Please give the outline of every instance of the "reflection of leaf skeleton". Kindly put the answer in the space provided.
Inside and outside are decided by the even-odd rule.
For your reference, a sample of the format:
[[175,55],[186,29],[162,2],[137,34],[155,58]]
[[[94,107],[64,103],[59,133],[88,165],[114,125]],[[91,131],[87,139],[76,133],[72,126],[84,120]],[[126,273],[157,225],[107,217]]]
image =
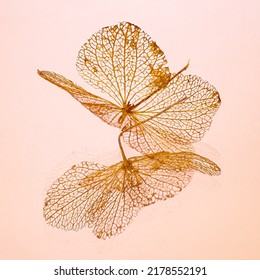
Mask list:
[[[162,151],[178,151],[189,150],[190,144],[199,141],[209,128],[213,116],[216,112],[220,104],[219,95],[215,88],[207,82],[196,76],[189,75],[185,76],[181,72],[186,69],[188,65],[176,74],[171,74],[166,66],[167,62],[163,52],[149,36],[137,26],[127,22],[122,22],[117,25],[103,28],[92,36],[82,47],[77,58],[77,69],[84,80],[112,98],[113,102],[107,100],[90,93],[59,74],[47,71],[38,71],[40,76],[67,91],[85,107],[104,121],[111,125],[118,127],[122,129],[131,127],[123,137],[124,141],[133,148],[142,153],[148,153]],[[157,114],[167,107],[163,114]]]
[[193,171],[199,171],[205,174],[212,175],[218,175],[220,170],[216,164],[205,158],[190,152],[182,152],[176,153],[161,152],[152,154],[129,158],[126,162],[122,161],[108,167],[101,166],[87,162],[82,162],[68,171],[52,185],[48,192],[44,209],[44,216],[48,223],[59,228],[67,230],[77,230],[86,226],[93,227],[94,234],[100,238],[105,238],[122,232],[142,207],[149,205],[159,200],[164,200],[175,195],[175,193],[180,191],[190,182]]

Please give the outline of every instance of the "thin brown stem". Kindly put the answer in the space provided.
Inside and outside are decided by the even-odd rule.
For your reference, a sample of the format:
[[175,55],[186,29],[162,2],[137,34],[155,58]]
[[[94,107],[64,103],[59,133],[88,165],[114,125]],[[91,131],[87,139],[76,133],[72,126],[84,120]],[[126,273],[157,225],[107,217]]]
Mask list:
[[121,132],[118,137],[118,141],[121,153],[124,163],[128,164],[126,163],[128,162],[124,151],[121,141],[120,137],[121,139],[122,132]]

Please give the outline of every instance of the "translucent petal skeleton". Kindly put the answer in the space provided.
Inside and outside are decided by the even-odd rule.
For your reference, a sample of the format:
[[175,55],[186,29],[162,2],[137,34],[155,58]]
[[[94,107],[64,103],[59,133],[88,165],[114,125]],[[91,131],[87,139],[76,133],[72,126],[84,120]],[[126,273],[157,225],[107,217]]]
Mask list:
[[[174,75],[169,72],[164,54],[157,45],[147,34],[138,27],[128,22],[122,22],[117,25],[106,27],[94,34],[80,50],[77,61],[77,68],[83,79],[109,96],[113,102],[92,94],[61,75],[48,71],[38,71],[40,76],[68,92],[85,107],[108,124],[121,129],[118,140],[123,160],[108,167],[88,162],[83,162],[74,166],[53,183],[47,194],[44,207],[44,216],[47,222],[53,226],[67,230],[77,230],[87,226],[92,227],[95,235],[99,238],[105,238],[121,233],[142,208],[159,200],[164,200],[171,197],[188,185],[195,170],[208,175],[220,175],[220,169],[217,165],[208,159],[193,153],[191,144],[200,140],[209,128],[213,117],[221,102],[217,90],[207,82],[195,76],[181,74],[189,66],[187,65]],[[121,142],[122,138],[128,145],[145,155],[130,158],[126,158]]]
[[213,117],[221,102],[217,90],[207,82],[196,76],[180,74],[187,69],[188,65],[177,73],[171,74],[167,65],[167,61],[163,52],[151,38],[145,32],[135,25],[127,22],[122,22],[117,25],[106,27],[94,34],[80,49],[76,64],[79,72],[85,81],[112,98],[112,102],[90,93],[59,74],[47,71],[38,71],[40,76],[67,91],[86,108],[107,123],[127,131],[122,139],[133,148],[144,154],[162,151],[172,152],[190,150],[190,145],[200,140],[209,128]]
[[56,181],[49,190],[45,201],[44,214],[46,221],[53,226],[67,230],[77,230],[87,226],[92,227],[95,235],[99,238],[106,238],[121,233],[137,214],[140,209],[153,203],[159,200],[164,200],[173,196],[184,188],[190,182],[193,171],[197,171],[210,175],[218,175],[220,171],[219,167],[211,161],[199,155],[189,152],[170,153],[168,151],[134,157],[130,158],[126,161],[122,161],[109,167],[101,166],[89,162],[85,162],[75,165]]

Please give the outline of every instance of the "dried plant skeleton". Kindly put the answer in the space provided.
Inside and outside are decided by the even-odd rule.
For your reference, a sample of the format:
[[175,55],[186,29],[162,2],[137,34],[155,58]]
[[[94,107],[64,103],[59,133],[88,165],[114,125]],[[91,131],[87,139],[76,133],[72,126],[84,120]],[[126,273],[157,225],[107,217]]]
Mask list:
[[216,112],[220,104],[220,99],[217,90],[207,82],[196,76],[189,75],[185,76],[181,73],[187,66],[174,75],[170,73],[164,53],[150,37],[137,26],[126,22],[117,25],[103,28],[92,36],[79,52],[76,65],[79,72],[85,81],[99,89],[105,94],[110,96],[114,101],[113,103],[92,94],[60,75],[47,71],[38,71],[42,77],[67,91],[84,106],[107,123],[122,129],[131,127],[123,137],[126,143],[143,154],[161,151],[173,152],[187,150],[190,144],[200,140],[209,128],[213,116]]
[[[67,230],[77,230],[86,226],[93,227],[94,234],[98,237],[103,239],[120,233],[129,223],[142,207],[152,204],[156,201],[172,197],[189,183],[193,172],[197,171],[210,175],[220,175],[220,169],[216,164],[209,160],[192,152],[192,144],[200,140],[209,128],[213,117],[220,105],[220,98],[216,89],[207,82],[196,76],[182,74],[188,65],[176,73],[170,73],[164,53],[150,37],[136,25],[126,22],[122,22],[117,25],[103,28],[92,36],[80,49],[76,65],[80,74],[87,83],[99,89],[113,101],[109,101],[99,96],[92,94],[61,75],[48,71],[38,71],[40,76],[68,92],[85,107],[108,124],[120,128],[119,144],[123,161],[108,167],[88,162],[83,162],[74,166],[69,170],[53,184],[48,192],[44,208],[44,216],[49,224]],[[144,155],[127,159],[124,152],[121,140]]]

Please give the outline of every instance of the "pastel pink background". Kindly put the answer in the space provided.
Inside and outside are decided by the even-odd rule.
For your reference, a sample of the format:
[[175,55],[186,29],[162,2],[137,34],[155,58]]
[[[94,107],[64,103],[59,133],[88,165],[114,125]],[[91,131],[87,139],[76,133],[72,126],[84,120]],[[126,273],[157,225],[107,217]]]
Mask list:
[[[179,1],[175,0],[87,1],[80,0],[70,1],[0,1],[0,53],[1,81],[0,104],[0,176],[0,259],[260,259],[260,178],[259,173],[260,101],[259,80],[260,58],[260,16],[259,1],[219,1],[193,0]],[[115,24],[121,21],[129,21],[141,27],[154,39],[165,53],[172,71],[180,70],[190,58],[190,66],[186,73],[199,75],[218,88],[223,104],[214,119],[211,129],[198,147],[198,152],[217,162],[222,167],[222,175],[214,178],[196,174],[190,185],[176,197],[167,201],[155,204],[142,210],[123,234],[105,241],[96,239],[89,228],[76,232],[67,232],[48,226],[43,219],[42,210],[45,193],[52,182],[72,165],[83,160],[91,160],[105,164],[117,162],[120,158],[117,143],[118,130],[107,125],[94,116],[63,91],[40,78],[36,73],[37,69],[52,70],[64,75],[94,93],[99,93],[82,81],[75,69],[75,58],[80,47],[91,35],[102,27]],[[137,153],[130,151],[128,155]]]

